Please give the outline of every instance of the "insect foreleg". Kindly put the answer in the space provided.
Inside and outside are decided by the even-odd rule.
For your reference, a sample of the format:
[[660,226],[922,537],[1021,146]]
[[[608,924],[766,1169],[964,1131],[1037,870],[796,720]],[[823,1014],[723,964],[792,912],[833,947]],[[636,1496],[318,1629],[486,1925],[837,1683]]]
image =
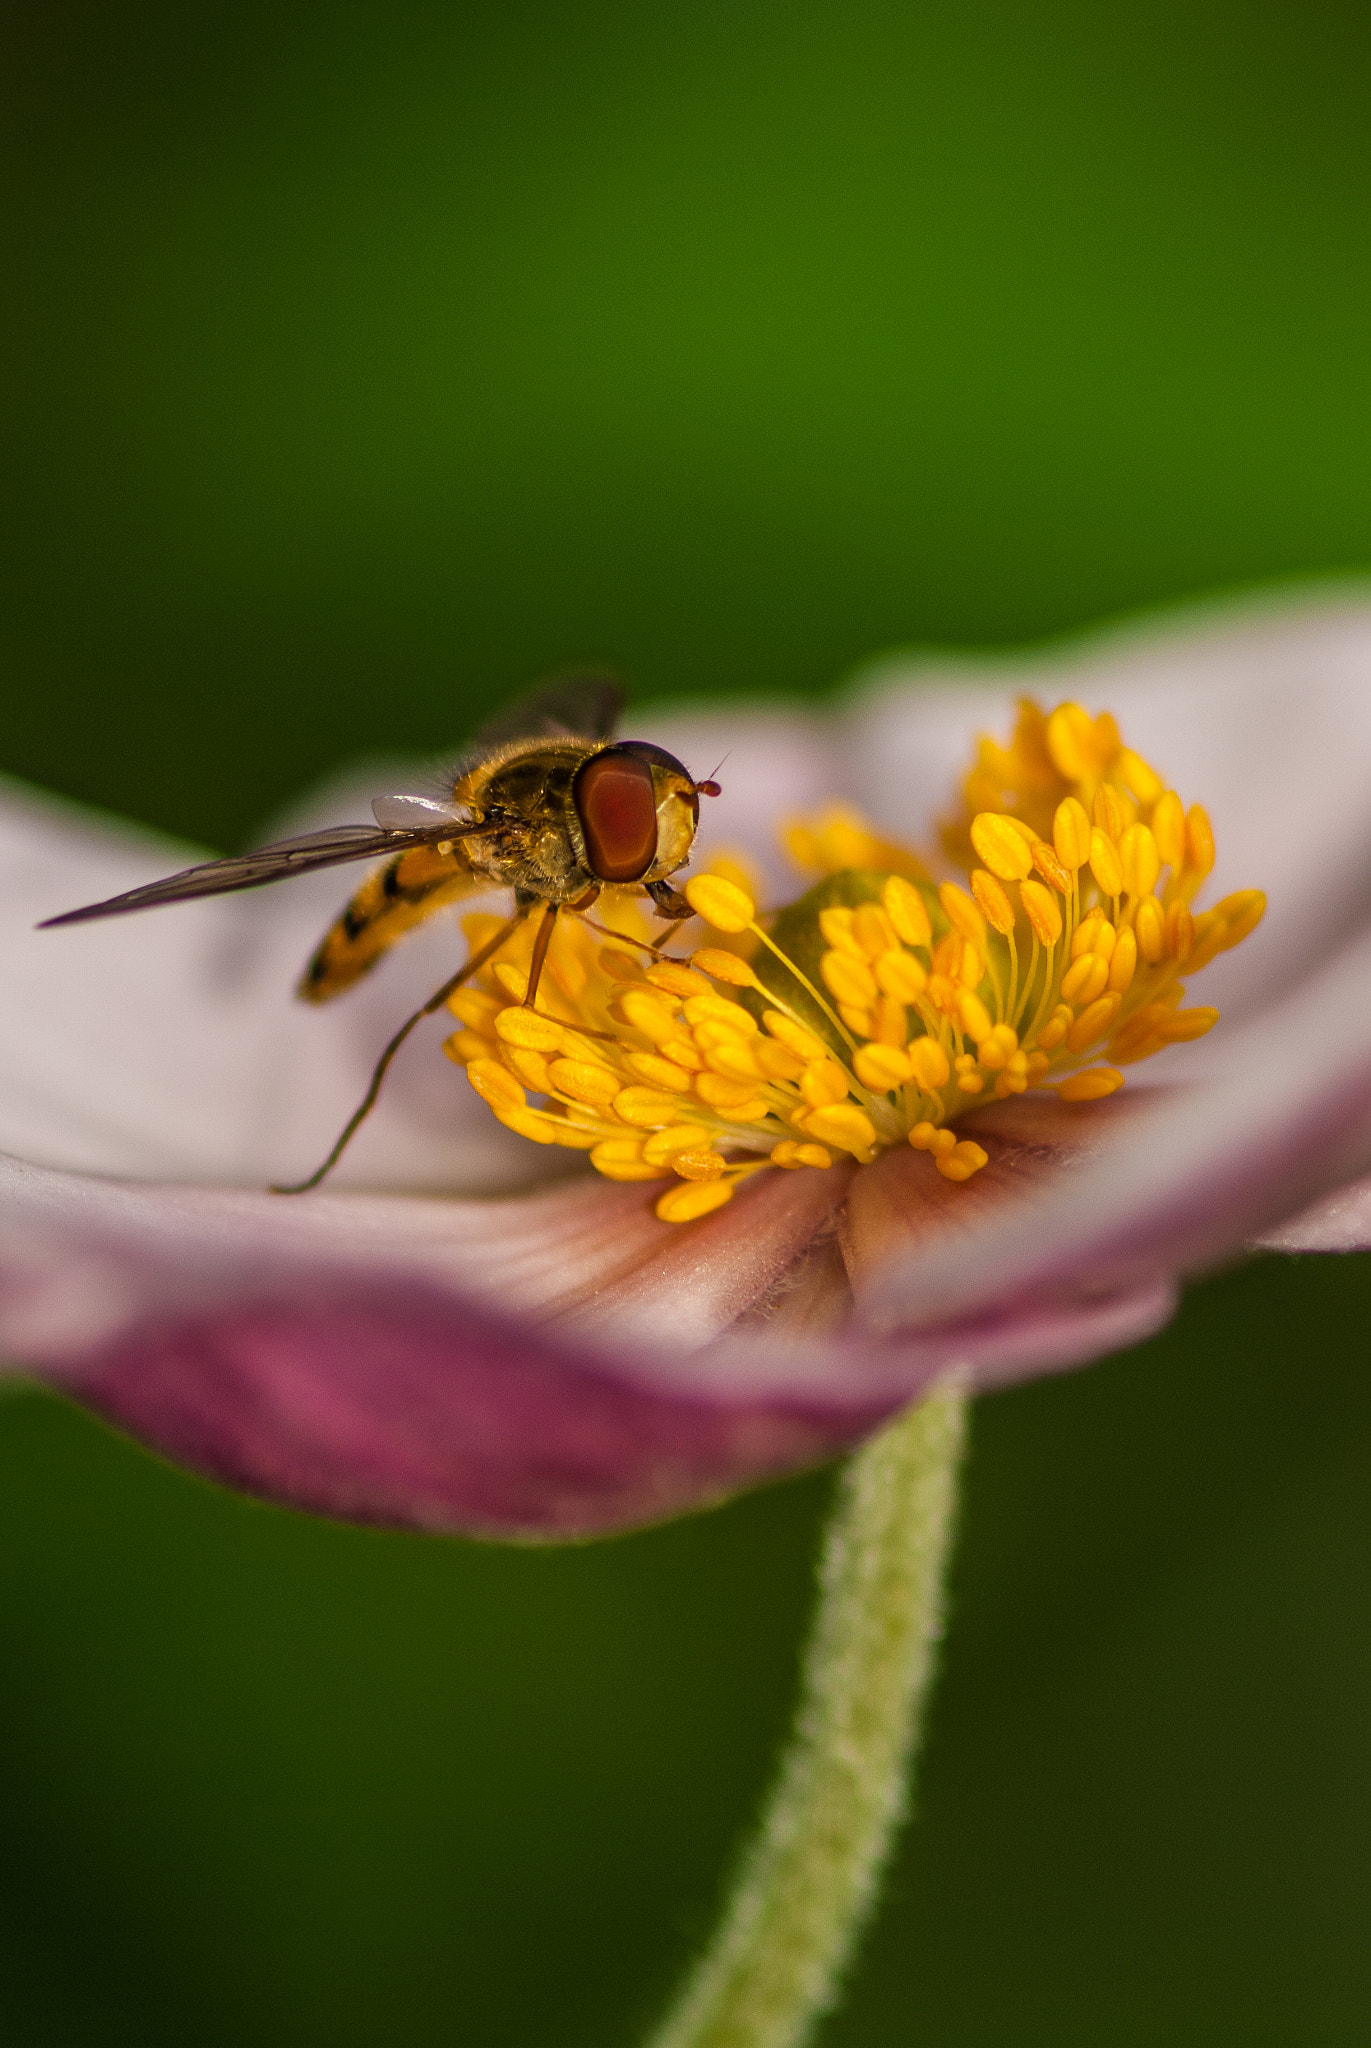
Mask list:
[[687,898],[665,878],[646,884],[646,892],[652,900],[659,918],[675,922],[684,921],[695,914]]
[[[486,944],[477,950],[396,1032],[378,1059],[365,1094],[326,1159],[312,1175],[298,1184],[274,1185],[270,1191],[285,1195],[306,1192],[319,1184],[334,1167],[354,1135],[376,1103],[388,1069],[411,1032],[426,1017],[440,1009],[450,996],[502,947],[523,922],[529,912],[521,907]],[[551,931],[547,919],[538,936],[544,955]],[[542,965],[535,944],[535,965]],[[531,975],[530,1002],[535,981]]]
[[558,905],[550,902],[545,907],[544,915],[535,936],[530,965],[527,991],[523,1000],[523,1007],[533,1008],[543,969],[558,915]]

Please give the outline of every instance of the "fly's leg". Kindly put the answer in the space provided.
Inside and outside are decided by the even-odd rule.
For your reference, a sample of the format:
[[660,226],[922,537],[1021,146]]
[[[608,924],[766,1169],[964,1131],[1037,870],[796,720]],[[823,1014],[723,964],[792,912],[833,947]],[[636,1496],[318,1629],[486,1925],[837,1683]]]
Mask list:
[[674,888],[668,880],[663,879],[646,884],[646,892],[652,900],[658,916],[664,920],[678,922],[690,918],[695,914],[686,897]]
[[[529,912],[520,907],[504,926],[431,996],[423,1006],[411,1015],[394,1035],[377,1061],[366,1093],[325,1160],[313,1174],[298,1184],[274,1185],[271,1191],[280,1194],[297,1194],[315,1188],[335,1166],[354,1135],[376,1103],[389,1067],[413,1029],[426,1017],[440,1009],[452,993],[482,967],[502,947],[523,922]],[[551,932],[547,920],[538,936],[544,955]],[[538,968],[542,965],[535,943],[535,960]],[[535,982],[530,976],[530,999]]]
[[522,1007],[535,1008],[536,995],[557,919],[559,906],[550,902],[545,905],[544,915],[535,936],[530,965],[527,989]]

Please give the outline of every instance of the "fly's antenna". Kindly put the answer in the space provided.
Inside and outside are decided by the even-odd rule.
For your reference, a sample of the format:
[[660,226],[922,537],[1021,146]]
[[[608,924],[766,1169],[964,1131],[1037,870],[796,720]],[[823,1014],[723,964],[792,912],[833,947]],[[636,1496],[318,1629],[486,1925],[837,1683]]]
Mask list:
[[697,794],[713,797],[717,797],[722,793],[721,786],[717,779],[720,771],[725,764],[730,755],[726,754],[720,762],[709,778],[696,782],[694,787]]

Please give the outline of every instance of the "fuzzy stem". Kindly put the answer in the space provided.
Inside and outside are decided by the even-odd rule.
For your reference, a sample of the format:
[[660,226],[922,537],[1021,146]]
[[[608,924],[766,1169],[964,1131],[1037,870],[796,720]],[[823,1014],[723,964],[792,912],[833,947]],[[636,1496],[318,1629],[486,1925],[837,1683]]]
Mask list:
[[756,1839],[746,1856],[720,1927],[649,2048],[800,2048],[837,1995],[839,1981],[873,1905],[893,1836],[906,1808],[908,1774],[941,1626],[943,1581],[954,1516],[957,1468],[964,1438],[965,1395],[947,1384],[904,1413],[852,1457],[845,1469],[820,1568],[820,1592],[795,1729]]

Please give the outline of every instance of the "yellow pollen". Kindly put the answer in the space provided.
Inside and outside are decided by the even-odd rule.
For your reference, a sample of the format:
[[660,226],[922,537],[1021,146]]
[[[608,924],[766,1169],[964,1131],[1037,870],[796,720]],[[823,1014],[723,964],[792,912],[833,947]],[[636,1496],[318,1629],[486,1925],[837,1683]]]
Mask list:
[[756,907],[750,896],[737,884],[719,876],[705,874],[688,881],[684,893],[695,912],[716,929],[728,933],[742,933],[755,921]]
[[928,947],[932,936],[932,927],[928,908],[923,897],[910,881],[901,875],[890,875],[882,887],[882,904],[900,941],[907,946]]
[[659,1219],[668,1223],[683,1223],[695,1220],[722,1206],[732,1198],[733,1185],[725,1178],[677,1187],[660,1197],[655,1206],[655,1212]]
[[949,882],[942,885],[938,892],[938,899],[949,922],[957,933],[977,947],[983,947],[985,939],[985,920],[972,898],[957,885]]
[[955,1144],[951,1150],[938,1156],[935,1161],[936,1169],[947,1179],[958,1182],[968,1179],[987,1164],[989,1155],[982,1147],[972,1141],[964,1140]]
[[821,973],[826,986],[840,1002],[858,1006],[870,1005],[878,995],[878,987],[874,974],[864,958],[833,950],[824,955],[821,962]]
[[1100,1099],[1115,1092],[1124,1085],[1124,1076],[1114,1068],[1099,1067],[1083,1070],[1059,1084],[1057,1092],[1062,1100],[1070,1102],[1083,1102]]
[[973,870],[970,880],[973,897],[988,925],[1005,937],[1013,933],[1015,922],[1014,909],[1001,883],[994,875],[983,869]]
[[1089,816],[1078,798],[1071,796],[1063,799],[1057,808],[1053,821],[1053,841],[1056,854],[1065,868],[1075,874],[1090,858],[1092,830]]
[[1187,864],[1198,878],[1203,878],[1212,870],[1215,858],[1215,845],[1208,815],[1200,805],[1194,804],[1186,815],[1185,839]]
[[1152,828],[1160,860],[1178,872],[1185,860],[1185,815],[1179,796],[1173,791],[1166,791],[1158,800],[1153,813]]
[[1016,827],[1016,821],[1004,815],[986,812],[978,815],[971,823],[970,835],[973,846],[992,875],[1002,880],[1023,880],[1032,872],[1033,859],[1029,844]]
[[761,986],[751,966],[738,956],[715,949],[701,949],[692,956],[692,966],[703,974],[731,985],[756,988]]
[[[671,956],[626,889],[604,891],[594,913],[609,939],[569,911],[555,924],[534,1007],[525,1006],[537,919],[527,920],[486,967],[448,1001],[459,1028],[443,1046],[502,1124],[532,1142],[587,1152],[591,1167],[612,1180],[669,1183],[655,1205],[663,1222],[688,1223],[723,1205],[754,1172],[827,1170],[839,1156],[860,1166],[906,1140],[952,1185],[969,1181],[994,1158],[995,1122],[963,1135],[960,1120],[1032,1088],[1083,1108],[1123,1087],[1126,1066],[1205,1035],[1218,1020],[1213,1007],[1187,1006],[1182,981],[1253,932],[1266,905],[1260,890],[1241,888],[1206,909],[1195,904],[1216,861],[1211,821],[1122,743],[1114,719],[1068,704],[1047,713],[1025,699],[1009,743],[981,740],[963,785],[963,812],[945,823],[941,841],[960,878],[934,884],[919,856],[884,839],[850,808],[788,827],[789,842],[822,878],[799,902],[762,915],[749,873],[727,860],[684,884],[691,910],[721,937],[682,958]],[[473,951],[497,933],[500,920],[480,913],[463,921]]]
[[1146,965],[1155,965],[1165,950],[1165,916],[1154,896],[1148,895],[1137,907],[1133,927],[1139,955]]
[[1117,790],[1106,783],[1096,790],[1092,810],[1094,824],[1105,832],[1110,839],[1117,843],[1125,827],[1125,819],[1122,801]]
[[1118,842],[1119,861],[1125,888],[1131,897],[1149,898],[1160,872],[1160,858],[1153,833],[1146,825],[1132,824],[1123,831]]
[[1097,885],[1105,896],[1116,897],[1120,894],[1123,886],[1122,868],[1118,851],[1111,836],[1097,824],[1091,831],[1089,864]]
[[1026,917],[1034,935],[1041,944],[1051,946],[1060,938],[1063,927],[1062,914],[1055,897],[1041,882],[1027,880],[1020,884],[1020,895]]
[[1053,847],[1045,840],[1035,839],[1032,848],[1032,862],[1044,880],[1060,895],[1065,896],[1070,893],[1072,885],[1072,873],[1062,862]]

